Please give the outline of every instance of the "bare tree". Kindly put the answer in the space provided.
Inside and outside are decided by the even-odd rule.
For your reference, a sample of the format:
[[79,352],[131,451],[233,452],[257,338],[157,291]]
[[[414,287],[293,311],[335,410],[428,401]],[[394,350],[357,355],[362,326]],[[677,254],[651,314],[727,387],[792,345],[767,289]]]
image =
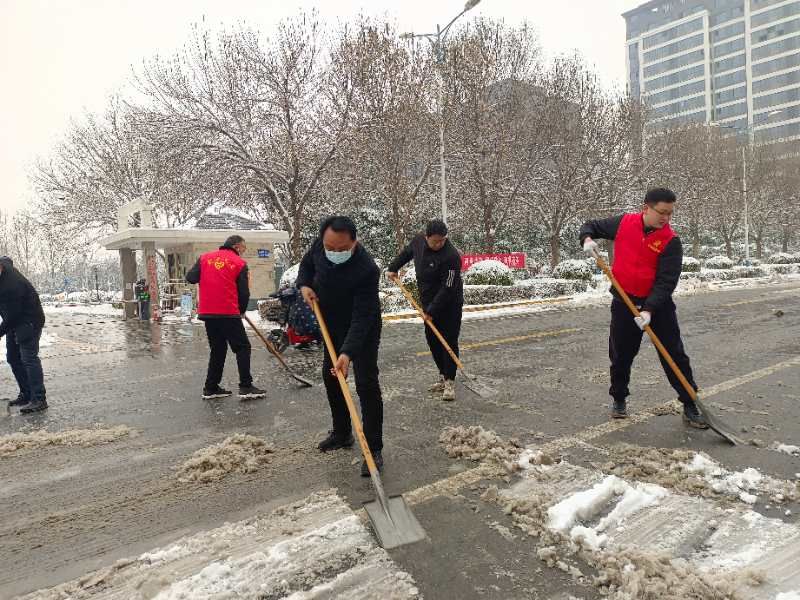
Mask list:
[[542,157],[543,151],[532,138],[531,132],[539,129],[545,117],[538,108],[541,103],[533,82],[536,71],[540,68],[538,43],[533,30],[526,25],[515,28],[485,19],[478,19],[454,35],[448,47],[448,59],[444,68],[446,91],[444,108],[448,132],[447,143],[452,150],[451,189],[455,192],[454,213],[458,226],[465,230],[472,230],[486,252],[494,252],[498,231],[507,224],[531,179],[532,168]]
[[360,210],[368,204],[384,206],[393,235],[393,251],[405,244],[411,236],[413,228],[430,208],[427,193],[438,147],[437,124],[431,108],[431,98],[434,84],[432,59],[427,52],[408,51],[400,42],[392,25],[362,21],[347,39],[348,49],[347,56],[356,63],[349,69],[355,73],[352,128],[346,143],[337,157],[335,168],[329,172],[325,188],[335,194],[348,205]]
[[576,56],[556,59],[538,80],[544,102],[542,110],[547,117],[546,125],[539,130],[539,145],[547,159],[534,164],[534,182],[525,195],[529,206],[537,214],[545,229],[549,244],[551,266],[559,263],[561,238],[565,227],[576,223],[581,216],[600,207],[614,206],[624,198],[626,189],[632,180],[636,138],[631,135],[636,109],[634,105],[614,97],[602,89],[593,73]]
[[181,53],[168,61],[157,58],[147,63],[137,77],[138,88],[149,99],[150,120],[155,126],[185,140],[205,169],[225,174],[232,200],[254,211],[262,218],[275,218],[290,234],[290,254],[296,258],[301,252],[300,237],[309,202],[322,174],[329,166],[347,130],[353,93],[352,74],[345,69],[330,67],[336,60],[324,52],[322,31],[315,17],[306,15],[280,23],[265,47],[257,32],[244,28],[219,34],[214,40],[208,32],[196,30],[193,39]]

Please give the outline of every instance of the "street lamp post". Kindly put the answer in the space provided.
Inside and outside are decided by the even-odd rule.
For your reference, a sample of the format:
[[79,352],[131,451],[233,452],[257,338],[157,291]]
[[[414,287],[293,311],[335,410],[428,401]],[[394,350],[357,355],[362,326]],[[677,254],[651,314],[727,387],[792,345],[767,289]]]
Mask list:
[[444,40],[451,26],[464,14],[479,4],[480,0],[467,0],[463,10],[444,27],[436,26],[436,33],[426,34],[415,34],[411,32],[401,34],[399,38],[411,40],[418,38],[425,38],[433,43],[439,74],[437,98],[439,110],[439,137],[440,179],[441,207],[442,221],[447,222],[447,190],[446,173],[445,150],[444,89]]
[[[748,137],[748,145],[742,147],[742,190],[744,219],[745,264],[750,266],[749,227],[748,192],[747,191],[747,149],[751,149],[755,146],[754,131],[755,123],[746,128],[746,132]],[[730,125],[721,125],[715,122],[710,122],[711,126],[728,129],[740,129]],[[783,112],[783,109],[768,112],[764,120]]]

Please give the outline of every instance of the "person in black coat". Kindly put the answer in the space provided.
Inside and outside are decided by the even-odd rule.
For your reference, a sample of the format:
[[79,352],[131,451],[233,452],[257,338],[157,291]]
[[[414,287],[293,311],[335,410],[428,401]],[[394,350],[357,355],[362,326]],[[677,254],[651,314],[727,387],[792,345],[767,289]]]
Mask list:
[[[387,276],[396,281],[398,271],[413,258],[421,303],[425,314],[425,320],[433,323],[457,356],[459,352],[459,339],[464,298],[461,271],[461,255],[447,238],[448,230],[446,224],[438,219],[427,223],[425,234],[416,235],[389,266]],[[440,380],[429,388],[433,392],[442,392],[444,400],[455,400],[454,379],[458,368],[430,327],[425,327],[426,339],[440,374]]]
[[3,320],[0,324],[0,338],[6,336],[7,359],[20,390],[17,399],[9,402],[9,406],[20,406],[23,414],[43,411],[48,408],[42,365],[39,356],[39,344],[45,321],[45,317],[39,296],[33,286],[14,266],[11,258],[4,256],[0,258],[0,316]]
[[[318,447],[325,452],[353,446],[354,442],[349,414],[335,372],[339,370],[346,378],[352,362],[360,402],[365,436],[379,470],[383,466],[382,449],[383,404],[379,381],[378,356],[382,323],[378,289],[380,271],[369,252],[358,242],[355,223],[347,216],[333,216],[325,220],[320,227],[319,235],[301,261],[296,285],[309,305],[316,300],[325,319],[338,359],[334,366],[326,351],[322,373],[332,416],[333,428]],[[365,461],[361,471],[362,475],[370,476]]]

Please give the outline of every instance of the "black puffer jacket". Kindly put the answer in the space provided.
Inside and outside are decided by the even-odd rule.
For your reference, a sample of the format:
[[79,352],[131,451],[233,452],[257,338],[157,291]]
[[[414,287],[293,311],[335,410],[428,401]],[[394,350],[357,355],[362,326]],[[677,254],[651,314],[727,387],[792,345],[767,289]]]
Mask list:
[[321,310],[328,326],[333,341],[339,352],[355,358],[365,344],[380,335],[382,321],[378,291],[380,271],[369,252],[359,243],[355,246],[352,257],[343,264],[334,264],[327,259],[322,242],[318,237],[302,259],[296,284],[298,288],[309,286],[317,293]]
[[396,272],[413,258],[420,295],[424,310],[434,318],[452,310],[461,310],[464,301],[463,292],[463,281],[461,275],[461,255],[448,239],[441,250],[435,251],[428,246],[425,236],[421,234],[415,237],[401,252],[388,267],[389,272]]
[[0,257],[0,265],[2,265],[2,273],[0,273],[0,316],[3,320],[0,324],[0,338],[21,325],[29,324],[36,328],[42,328],[46,322],[39,296],[33,286],[13,265],[13,261],[8,257]]

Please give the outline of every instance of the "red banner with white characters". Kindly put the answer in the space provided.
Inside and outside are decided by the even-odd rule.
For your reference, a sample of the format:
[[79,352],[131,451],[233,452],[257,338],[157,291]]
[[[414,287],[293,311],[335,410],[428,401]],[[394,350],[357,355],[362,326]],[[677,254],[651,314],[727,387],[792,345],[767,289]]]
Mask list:
[[462,255],[462,271],[466,270],[473,265],[478,262],[486,260],[495,260],[500,262],[513,269],[525,269],[526,254],[522,252],[515,252],[513,253],[475,254],[466,254]]

